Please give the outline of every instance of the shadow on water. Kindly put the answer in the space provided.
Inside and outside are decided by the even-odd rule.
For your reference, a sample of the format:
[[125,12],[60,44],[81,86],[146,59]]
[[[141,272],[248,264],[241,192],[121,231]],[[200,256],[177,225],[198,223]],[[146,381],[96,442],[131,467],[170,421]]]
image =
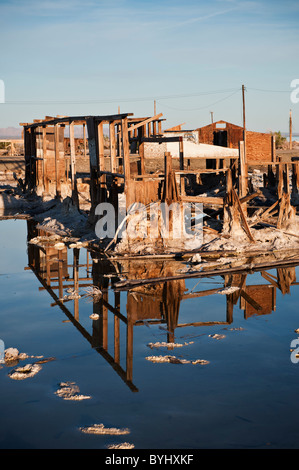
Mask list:
[[[217,276],[217,280],[208,276],[204,280],[213,279],[218,288],[196,290],[196,285],[190,288],[187,277],[164,282],[163,277],[174,276],[180,269],[184,269],[187,265],[173,260],[167,261],[101,258],[98,253],[81,248],[77,245],[71,248],[63,244],[58,248],[51,239],[31,221],[27,221],[28,233],[28,242],[36,237],[41,238],[37,243],[28,243],[28,269],[32,270],[41,285],[40,289],[48,292],[54,302],[50,306],[58,306],[93,349],[99,353],[133,392],[138,392],[138,388],[133,380],[133,343],[134,329],[141,325],[160,325],[167,333],[167,349],[172,351],[176,341],[176,332],[190,326],[198,328],[216,325],[233,325],[234,308],[238,305],[244,315],[245,320],[254,315],[269,315],[276,310],[276,296],[278,290],[283,294],[290,293],[292,286],[299,284],[296,280],[295,266],[281,267],[276,268],[273,275],[273,268],[259,272],[263,281],[256,284],[248,283],[250,274],[240,271]],[[213,319],[213,309],[204,321],[199,321],[200,315],[193,310],[191,320],[189,315],[187,320],[180,315],[181,306],[185,302],[216,296],[221,293],[226,300],[222,320]],[[90,296],[91,333],[86,327],[85,322],[80,321],[80,299],[83,290],[85,296]],[[137,285],[122,291],[116,287],[118,282],[127,279],[149,279],[162,279],[153,283]],[[120,363],[120,347],[125,347],[125,366]],[[108,335],[108,323],[113,320],[113,334]],[[120,342],[120,330],[125,331],[125,345]],[[121,302],[121,295],[126,297]]]

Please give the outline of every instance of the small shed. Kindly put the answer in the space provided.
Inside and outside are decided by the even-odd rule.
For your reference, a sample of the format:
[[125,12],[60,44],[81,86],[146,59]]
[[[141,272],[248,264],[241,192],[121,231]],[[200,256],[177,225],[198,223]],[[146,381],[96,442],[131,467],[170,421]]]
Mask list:
[[244,129],[243,127],[221,120],[196,129],[198,133],[198,142],[201,143],[236,149],[239,149],[239,142],[245,139],[246,145],[246,158],[248,163],[261,162],[271,162],[275,161],[275,144],[273,136],[269,133],[263,133],[250,131],[246,130],[244,134]]

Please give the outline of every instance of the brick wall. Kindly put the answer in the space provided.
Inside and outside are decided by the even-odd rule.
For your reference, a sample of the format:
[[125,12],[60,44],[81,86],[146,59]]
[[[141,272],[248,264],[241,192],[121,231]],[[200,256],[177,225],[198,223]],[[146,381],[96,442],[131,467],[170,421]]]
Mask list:
[[272,162],[272,137],[270,134],[254,132],[250,131],[246,131],[246,156],[248,162]]

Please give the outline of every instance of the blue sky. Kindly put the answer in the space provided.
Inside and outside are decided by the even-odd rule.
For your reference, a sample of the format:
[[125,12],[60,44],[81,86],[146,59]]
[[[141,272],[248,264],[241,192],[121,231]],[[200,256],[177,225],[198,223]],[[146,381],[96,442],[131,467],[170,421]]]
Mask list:
[[5,83],[5,103],[0,105],[0,127],[18,126],[19,122],[26,122],[49,115],[115,114],[119,110],[141,117],[153,115],[155,99],[157,112],[167,120],[163,128],[183,123],[186,130],[210,123],[212,110],[215,121],[222,119],[242,125],[242,83],[246,88],[246,120],[248,129],[260,131],[287,130],[289,113],[292,107],[294,130],[299,132],[299,104],[291,104],[291,80],[299,78],[299,2],[295,0],[263,0],[259,1],[239,0],[179,0],[66,0],[40,1],[0,0],[0,22],[1,58],[0,77]]

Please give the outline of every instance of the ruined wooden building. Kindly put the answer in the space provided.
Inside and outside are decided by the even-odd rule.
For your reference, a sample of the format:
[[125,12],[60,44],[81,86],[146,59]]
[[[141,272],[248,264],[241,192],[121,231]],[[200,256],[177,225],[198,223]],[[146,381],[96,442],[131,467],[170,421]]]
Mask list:
[[[114,207],[117,215],[119,211],[119,196],[125,196],[126,211],[136,202],[147,206],[153,203],[164,201],[171,205],[173,202],[194,204],[202,202],[204,210],[210,210],[209,214],[231,231],[235,225],[230,223],[230,219],[242,226],[250,241],[254,242],[247,219],[247,205],[251,200],[250,216],[256,208],[261,219],[261,208],[268,216],[276,213],[278,226],[296,210],[291,205],[291,193],[298,193],[299,181],[297,162],[287,163],[278,162],[275,155],[273,138],[269,135],[249,132],[240,127],[221,121],[197,130],[199,142],[221,143],[232,149],[237,148],[233,154],[228,153],[220,154],[216,157],[204,157],[205,165],[191,167],[190,160],[186,158],[184,137],[180,134],[170,134],[162,131],[162,113],[152,117],[136,118],[130,113],[102,116],[65,116],[49,117],[29,123],[22,123],[23,129],[26,169],[25,188],[40,196],[62,198],[70,195],[75,203],[80,209],[80,194],[82,188],[88,191],[89,205],[89,221],[94,224],[96,219],[95,209],[100,202],[110,202]],[[253,201],[259,194],[253,192],[250,182],[249,168],[264,168],[265,187],[271,187],[276,195],[275,203],[254,208]],[[164,152],[154,171],[148,166],[145,145],[153,143],[162,147],[169,142],[175,144],[178,154],[176,166],[171,152]],[[83,175],[77,168],[78,148],[88,164]],[[81,142],[83,150],[80,150],[76,141],[75,130],[81,128],[83,135]],[[212,187],[217,190],[209,194],[206,190]],[[212,160],[216,163],[213,167],[208,162]]]

